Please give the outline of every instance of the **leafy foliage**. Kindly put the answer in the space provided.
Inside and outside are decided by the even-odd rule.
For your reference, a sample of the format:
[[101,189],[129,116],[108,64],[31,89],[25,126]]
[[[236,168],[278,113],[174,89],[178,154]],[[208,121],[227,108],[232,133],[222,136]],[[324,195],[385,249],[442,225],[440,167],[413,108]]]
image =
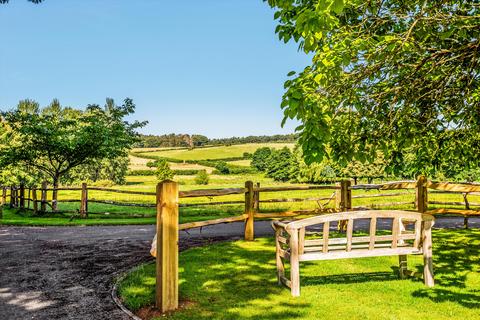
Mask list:
[[288,181],[295,177],[297,172],[297,166],[294,158],[292,153],[289,148],[285,147],[278,150],[273,150],[267,161],[267,165],[265,170],[266,176],[278,181]]
[[0,164],[1,168],[12,167],[19,167],[26,171],[32,170],[50,178],[54,186],[58,186],[60,179],[65,177],[76,167],[94,165],[100,161],[117,159],[128,155],[128,151],[136,139],[135,129],[145,124],[140,122],[128,123],[124,118],[134,112],[135,106],[132,100],[127,98],[122,106],[115,106],[113,99],[108,99],[104,108],[94,105],[90,105],[83,111],[62,106],[56,99],[47,107],[40,109],[37,103],[22,101],[16,109],[1,113],[0,131],[1,135],[0,148]]
[[174,171],[170,169],[168,162],[164,159],[161,159],[157,161],[157,166],[155,171],[158,181],[171,180],[173,179],[174,175]]
[[195,183],[199,185],[208,185],[209,181],[209,176],[206,170],[200,170],[195,177]]
[[343,166],[353,159],[372,162],[380,150],[385,157],[388,172],[398,173],[404,169],[404,161],[409,157],[410,170],[432,176],[438,171],[453,167],[474,168],[479,165],[480,139],[480,91],[479,87],[480,7],[477,1],[437,0],[416,1],[310,0],[268,0],[268,4],[276,10],[274,18],[278,20],[277,33],[284,42],[296,41],[304,52],[312,54],[312,64],[290,79],[285,82],[286,91],[282,102],[285,118],[297,119],[303,123],[297,129],[307,163],[330,158]]
[[252,157],[251,166],[260,171],[265,171],[266,168],[268,163],[268,160],[271,155],[273,150],[271,148],[267,147],[263,147],[258,149],[254,152]]

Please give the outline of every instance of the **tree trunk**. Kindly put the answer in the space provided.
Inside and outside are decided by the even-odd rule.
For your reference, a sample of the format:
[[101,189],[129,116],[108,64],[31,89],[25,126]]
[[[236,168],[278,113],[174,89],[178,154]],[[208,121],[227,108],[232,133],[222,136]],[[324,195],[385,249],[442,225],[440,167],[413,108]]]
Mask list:
[[59,180],[59,176],[54,176],[53,179],[53,189],[54,189],[52,193],[52,211],[57,211],[58,205],[57,207],[58,191],[57,191]]

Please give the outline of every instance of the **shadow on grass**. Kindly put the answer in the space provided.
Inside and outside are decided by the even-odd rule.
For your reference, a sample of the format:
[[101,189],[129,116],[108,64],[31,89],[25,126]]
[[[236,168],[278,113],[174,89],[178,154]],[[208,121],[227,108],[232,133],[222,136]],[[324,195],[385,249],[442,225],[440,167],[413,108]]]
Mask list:
[[[417,290],[411,294],[415,297],[419,297],[428,298],[434,302],[439,303],[448,301],[457,303],[468,308],[480,308],[480,290],[467,290],[468,286],[469,276],[473,273],[478,274],[480,271],[480,229],[471,229],[469,230],[456,230],[454,233],[449,230],[437,230],[433,235],[433,253],[434,265],[435,287],[431,289],[427,289]],[[421,266],[418,266],[418,271],[423,272]]]
[[366,273],[361,273],[341,274],[337,275],[317,276],[302,276],[302,286],[310,286],[326,284],[349,284],[370,282],[379,281],[394,281],[399,279],[397,273],[389,272],[370,272]]

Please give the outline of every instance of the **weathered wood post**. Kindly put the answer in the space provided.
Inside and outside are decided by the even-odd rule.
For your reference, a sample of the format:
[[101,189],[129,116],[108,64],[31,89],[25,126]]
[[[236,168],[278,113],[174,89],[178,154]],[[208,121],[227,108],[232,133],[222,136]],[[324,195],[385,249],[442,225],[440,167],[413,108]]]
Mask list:
[[15,204],[14,191],[14,186],[10,186],[10,208],[14,208]]
[[[336,184],[341,188],[336,192],[336,199],[335,203],[337,211],[343,212],[348,211],[352,209],[352,201],[351,180],[342,180],[341,182]],[[340,222],[338,226],[338,230],[346,230],[347,226],[347,220]]]
[[2,206],[6,205],[7,191],[7,187],[3,186],[2,189],[2,198],[1,202]]
[[424,220],[424,232],[422,242],[423,249],[424,267],[424,282],[427,287],[434,287],[433,265],[432,242],[432,236],[431,229],[434,222],[431,220]]
[[[468,198],[468,193],[463,193],[463,196],[465,204],[465,208],[466,210],[470,210],[470,206],[467,196]],[[464,228],[467,229],[468,229],[469,218],[468,215],[465,215],[464,218]]]
[[19,207],[22,209],[26,208],[25,207],[25,188],[24,184],[20,184],[20,196]]
[[177,182],[167,180],[157,184],[156,197],[157,219],[156,229],[157,233],[156,272],[156,306],[162,312],[172,311],[178,308],[178,260],[179,216],[178,203],[179,195]]
[[423,213],[427,211],[428,207],[427,183],[427,178],[422,175],[418,177],[416,185],[416,210],[419,212]]
[[27,208],[30,209],[31,197],[31,189],[29,186],[28,190],[27,199]]
[[44,181],[41,186],[41,212],[46,212],[47,196],[47,183],[48,182]]
[[254,191],[254,208],[255,212],[260,212],[260,192],[258,190],[260,187],[260,183],[256,183],[256,191]]
[[88,192],[87,185],[86,183],[82,183],[81,201],[80,206],[80,217],[83,218],[87,218],[88,216]]
[[245,240],[250,241],[254,241],[254,215],[255,211],[254,206],[254,200],[253,181],[245,181],[245,188],[247,189],[245,193],[245,213],[247,216],[245,223],[245,230],[244,234]]
[[36,187],[33,187],[32,190],[32,195],[33,209],[33,213],[36,214],[37,214],[38,210],[37,192],[37,191]]

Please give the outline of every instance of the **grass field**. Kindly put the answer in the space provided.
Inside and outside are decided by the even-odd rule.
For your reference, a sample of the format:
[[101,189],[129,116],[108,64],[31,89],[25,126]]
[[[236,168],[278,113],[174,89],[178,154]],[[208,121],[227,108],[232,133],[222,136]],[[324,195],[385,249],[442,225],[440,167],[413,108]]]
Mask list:
[[228,146],[224,146],[204,148],[199,148],[191,150],[182,149],[178,150],[159,151],[144,153],[148,156],[155,156],[179,159],[182,160],[194,160],[217,159],[236,157],[241,157],[244,152],[252,153],[261,147],[269,147],[278,149],[286,146],[293,149],[294,143],[252,143],[250,144],[245,144]]
[[[398,257],[368,258],[301,263],[301,298],[291,298],[289,289],[276,285],[274,243],[272,239],[258,239],[253,242],[240,241],[190,249],[180,254],[180,295],[185,307],[179,311],[163,318],[172,319],[366,319],[478,319],[480,303],[480,230],[433,230],[433,249],[436,286],[430,289],[425,287],[421,281],[415,279],[399,280],[396,274]],[[129,309],[136,310],[153,304],[155,281],[153,264],[147,264],[130,273],[120,286],[120,295]],[[422,271],[422,256],[409,257],[409,269]]]
[[[155,224],[155,209],[101,204],[91,202],[89,206],[89,219],[78,219],[74,213],[53,214],[42,217],[32,215],[28,212],[5,209],[0,224],[23,225],[78,225],[101,224]],[[244,186],[245,181],[250,180],[263,186],[284,186],[293,184],[286,182],[277,182],[269,178],[264,177],[262,173],[254,174],[210,175],[210,181],[208,185],[195,185],[194,176],[177,176],[173,179],[178,182],[180,190],[236,188]],[[192,150],[182,149],[176,150],[168,149],[159,153],[169,153],[168,156],[198,158],[218,157],[219,158],[241,156],[245,152],[251,152],[262,146],[279,147],[288,146],[292,148],[292,144],[274,144],[248,144],[223,147],[214,147]],[[241,214],[244,209],[243,203],[234,205],[221,205],[180,208],[180,223],[227,217]],[[306,201],[291,203],[261,203],[261,212],[276,212],[291,210],[310,210],[325,207],[333,207],[335,201]],[[104,200],[124,203],[155,204],[155,196],[134,195],[90,190],[89,195],[89,200]],[[112,186],[111,188],[124,190],[150,192],[155,192],[157,181],[156,176],[128,176],[126,185]],[[307,198],[318,197],[327,198],[332,196],[334,190],[311,190],[309,191],[292,191],[276,193],[264,193],[260,195],[261,200],[265,200],[277,198]],[[415,198],[415,190],[409,190],[408,194],[389,198],[353,199],[353,207],[390,202],[413,202]],[[70,199],[80,199],[80,191],[59,191],[59,209],[63,211],[74,211],[79,209],[79,202],[61,202]],[[191,203],[229,201],[244,201],[244,195],[231,195],[219,197],[210,197],[181,199],[180,203]],[[450,201],[463,201],[462,195],[456,194],[429,194],[429,200]],[[171,167],[176,170],[197,169],[206,169],[210,173],[212,168],[191,164],[174,163]],[[131,168],[145,169],[148,159],[137,157],[131,157]],[[363,195],[373,195],[380,192],[373,190],[369,191],[354,191],[352,196]],[[472,195],[468,197],[471,203],[480,203],[480,196]],[[414,209],[413,204],[391,207],[389,208],[406,209]],[[249,159],[231,162],[232,163],[245,166],[249,164]],[[382,193],[397,193],[406,191],[382,191]],[[148,154],[157,154],[158,150],[152,150]],[[442,207],[440,204],[432,207]]]

